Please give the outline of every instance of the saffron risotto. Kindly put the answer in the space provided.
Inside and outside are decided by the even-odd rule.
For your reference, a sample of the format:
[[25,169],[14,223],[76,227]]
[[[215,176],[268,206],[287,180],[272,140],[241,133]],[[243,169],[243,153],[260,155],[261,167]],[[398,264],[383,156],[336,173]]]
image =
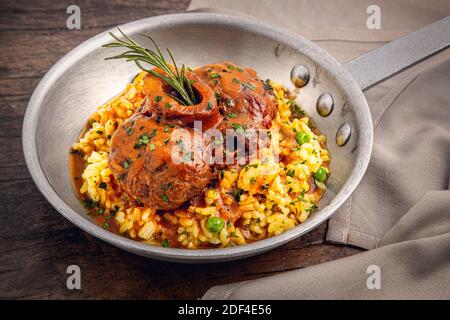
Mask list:
[[[326,189],[325,182],[330,173],[328,167],[330,156],[326,146],[326,137],[320,134],[309,119],[295,103],[288,90],[281,85],[271,81],[277,105],[277,112],[271,130],[278,142],[277,150],[262,150],[264,157],[252,160],[246,165],[239,168],[221,171],[217,185],[206,190],[204,194],[204,206],[188,206],[169,211],[157,211],[138,203],[124,192],[116,181],[108,165],[111,138],[118,126],[132,115],[139,107],[145,97],[143,91],[143,79],[147,72],[141,72],[120,94],[101,106],[91,115],[85,131],[77,142],[73,144],[71,153],[79,163],[79,172],[72,173],[72,177],[78,196],[95,221],[104,228],[138,241],[166,247],[195,248],[225,247],[241,245],[277,235],[306,221],[311,213],[317,209],[318,203]],[[212,232],[207,226],[207,221],[212,217],[220,217],[224,224],[219,232]],[[273,152],[279,155],[279,161],[274,161]]]

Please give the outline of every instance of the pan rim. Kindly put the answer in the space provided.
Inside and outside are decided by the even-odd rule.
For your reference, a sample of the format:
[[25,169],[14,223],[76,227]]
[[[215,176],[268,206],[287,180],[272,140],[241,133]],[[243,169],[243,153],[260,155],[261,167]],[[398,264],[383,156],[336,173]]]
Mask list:
[[329,204],[320,210],[312,217],[302,224],[302,229],[298,226],[279,235],[245,245],[227,248],[203,249],[185,249],[160,247],[146,244],[117,235],[98,226],[81,215],[67,204],[56,192],[48,181],[40,164],[37,151],[35,134],[39,117],[39,112],[46,95],[56,80],[75,63],[110,40],[108,33],[114,29],[107,30],[85,41],[70,51],[55,63],[39,83],[32,94],[25,113],[22,130],[22,140],[23,150],[27,167],[37,187],[51,205],[67,219],[81,229],[102,240],[128,251],[144,256],[168,261],[194,263],[203,262],[219,262],[238,259],[258,254],[270,250],[296,238],[310,231],[331,217],[336,211],[350,196],[361,180],[367,168],[371,155],[373,140],[373,127],[370,111],[362,91],[352,77],[337,60],[320,47],[299,35],[275,26],[262,22],[245,18],[211,13],[181,13],[145,18],[120,25],[121,30],[132,35],[143,28],[162,28],[186,24],[207,25],[219,25],[232,28],[238,27],[241,29],[275,39],[281,43],[286,43],[325,68],[349,97],[364,126],[358,128],[358,142],[365,141],[358,145],[358,152],[355,166],[341,189]]

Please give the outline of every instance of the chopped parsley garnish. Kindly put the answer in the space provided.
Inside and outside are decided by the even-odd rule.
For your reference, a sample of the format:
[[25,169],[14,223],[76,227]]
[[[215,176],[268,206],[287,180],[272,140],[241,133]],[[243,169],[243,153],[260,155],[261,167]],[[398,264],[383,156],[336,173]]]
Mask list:
[[290,177],[294,177],[295,175],[295,171],[293,170],[288,170],[286,175]]
[[291,100],[291,109],[290,107],[293,117],[298,119],[299,118],[303,118],[301,117],[305,116],[305,112],[294,102],[296,101]]
[[131,135],[133,132],[133,128],[131,127],[127,127],[125,130],[128,135]]
[[263,80],[264,88],[266,91],[269,91],[273,90],[273,88],[270,84],[270,79],[266,79],[264,82]]
[[145,133],[139,136],[138,141],[135,145],[134,147],[137,148],[141,147],[141,146],[149,144],[152,138],[157,134],[157,130],[155,129],[154,128],[150,134],[147,134]]
[[232,81],[233,81],[233,83],[239,84],[240,82],[240,80],[238,78],[234,77]]
[[165,202],[169,202],[169,200],[167,196],[168,195],[162,194],[161,195],[161,199]]
[[126,169],[128,169],[130,165],[131,160],[126,160],[122,162],[122,167]]
[[227,114],[228,118],[236,118],[237,116],[237,114],[235,113],[229,113]]
[[99,188],[106,190],[107,186],[105,182],[101,182],[99,185]]
[[245,129],[242,125],[234,123],[230,125],[232,126],[232,128],[238,133],[240,134],[244,134],[245,133]]
[[221,96],[219,92],[215,92],[215,96],[217,100],[220,100],[221,98]]
[[83,201],[83,203],[84,207],[88,209],[91,209],[96,207],[97,206],[97,202],[96,202],[89,198],[88,198]]
[[103,131],[99,130],[97,130],[96,133],[100,135],[104,134],[103,133]]
[[151,151],[155,150],[156,147],[155,144],[151,143],[153,144],[149,144],[149,148]]
[[169,138],[165,138],[164,143],[166,146],[169,142]]
[[316,204],[312,204],[307,210],[306,208],[306,211],[311,213],[312,212],[316,210],[318,208]]
[[227,98],[226,103],[226,105],[231,107],[235,106],[235,101],[231,98]]
[[212,73],[210,77],[213,79],[217,78],[221,78],[220,74],[216,73]]
[[242,85],[245,88],[243,89],[248,89],[253,91],[254,90],[256,89],[256,86],[250,83],[243,82]]
[[109,223],[105,221],[103,225],[103,228],[109,230],[110,228],[110,227]]
[[165,133],[168,133],[170,129],[168,128],[170,127],[165,127],[164,130]]
[[162,101],[162,96],[157,96],[154,98],[155,102],[159,102]]
[[173,183],[171,182],[168,183],[164,185],[163,183],[162,186],[161,188],[164,190],[167,190],[172,188],[173,187]]
[[239,67],[238,67],[235,69],[239,72],[243,72],[243,69]]
[[230,65],[226,66],[229,68],[227,69],[234,70],[235,69],[234,66]]
[[165,105],[166,108],[170,109],[172,106],[169,102],[166,102]]
[[244,191],[243,189],[237,188],[233,193],[233,195],[236,201],[239,202],[240,202],[240,198]]

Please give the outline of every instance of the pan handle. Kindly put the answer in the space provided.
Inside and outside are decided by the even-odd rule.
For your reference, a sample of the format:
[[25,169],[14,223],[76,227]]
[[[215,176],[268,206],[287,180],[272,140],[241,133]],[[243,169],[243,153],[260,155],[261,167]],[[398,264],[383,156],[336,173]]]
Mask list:
[[344,68],[352,75],[363,91],[364,90],[413,65],[428,57],[433,55],[447,48],[450,44],[450,15],[442,19],[417,31],[395,40],[381,47],[367,53],[344,64]]

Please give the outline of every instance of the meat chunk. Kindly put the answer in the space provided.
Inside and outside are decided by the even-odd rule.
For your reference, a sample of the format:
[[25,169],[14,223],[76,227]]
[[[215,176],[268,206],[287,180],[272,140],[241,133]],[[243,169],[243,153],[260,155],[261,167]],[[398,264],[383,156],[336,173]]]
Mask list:
[[276,107],[272,89],[268,83],[261,80],[257,75],[256,71],[250,68],[242,68],[233,63],[225,61],[224,62],[206,65],[195,70],[198,77],[208,84],[214,92],[219,105],[220,112],[223,117],[219,127],[222,131],[229,128],[240,126],[244,128],[265,129],[269,128],[275,114]]
[[[186,71],[186,78],[191,81],[193,90],[199,102],[195,105],[184,105],[172,97],[176,95],[167,83],[151,74],[147,75],[144,80],[144,92],[147,97],[145,109],[154,113],[158,116],[169,120],[173,120],[183,126],[192,126],[194,121],[202,121],[202,126],[205,130],[216,126],[220,119],[220,115],[214,92],[208,84],[201,80],[194,72]],[[162,74],[162,70],[156,68],[152,70]]]
[[[191,158],[196,155],[179,147],[183,144],[173,136],[177,129],[183,129],[191,142],[194,134],[192,127],[193,121],[201,121],[204,130],[217,126],[221,118],[213,90],[193,72],[187,70],[186,77],[191,83],[198,101],[195,105],[189,106],[181,104],[175,93],[164,81],[149,73],[144,80],[144,91],[147,97],[139,111],[129,119],[120,125],[111,140],[110,167],[123,189],[133,198],[149,207],[165,210],[175,209],[194,197],[202,193],[210,181],[212,176],[210,166],[205,163],[201,157]],[[156,68],[152,71],[164,74],[162,70]],[[177,151],[185,156],[175,157]]]
[[[111,140],[110,167],[122,188],[131,196],[138,201],[151,208],[167,210],[178,208],[184,203],[204,191],[211,179],[210,167],[200,159],[192,159],[190,153],[188,159],[175,159],[172,155],[173,150],[180,149],[177,145],[178,141],[174,135],[179,127],[172,122],[158,123],[154,115],[150,116],[144,113],[138,113],[120,125]],[[193,129],[185,131],[192,137]]]

